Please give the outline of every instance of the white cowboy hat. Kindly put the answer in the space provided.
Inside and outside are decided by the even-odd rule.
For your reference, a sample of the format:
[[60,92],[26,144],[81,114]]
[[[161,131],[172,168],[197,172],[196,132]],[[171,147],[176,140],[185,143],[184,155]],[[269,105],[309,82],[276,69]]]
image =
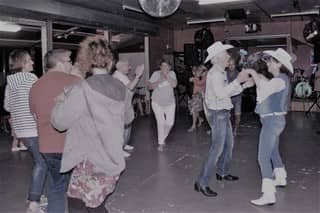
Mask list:
[[283,65],[292,73],[294,72],[293,67],[291,62],[292,58],[284,49],[280,48],[279,48],[275,51],[270,51],[272,50],[266,51],[264,51],[262,52],[271,56],[276,59]]
[[218,54],[223,51],[229,49],[233,48],[234,46],[227,44],[225,45],[223,44],[219,41],[216,42],[209,47],[207,49],[208,54],[207,58],[206,58],[204,63],[206,63]]

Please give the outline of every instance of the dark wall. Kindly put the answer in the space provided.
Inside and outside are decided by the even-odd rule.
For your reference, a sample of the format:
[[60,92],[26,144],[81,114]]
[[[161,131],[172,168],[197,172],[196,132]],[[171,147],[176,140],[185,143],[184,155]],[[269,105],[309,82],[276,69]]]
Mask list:
[[162,58],[165,54],[173,54],[173,48],[174,44],[173,35],[173,30],[168,28],[161,28],[160,30],[160,34],[157,36],[151,36],[150,39],[150,75],[152,74],[151,73],[159,68],[159,64]]

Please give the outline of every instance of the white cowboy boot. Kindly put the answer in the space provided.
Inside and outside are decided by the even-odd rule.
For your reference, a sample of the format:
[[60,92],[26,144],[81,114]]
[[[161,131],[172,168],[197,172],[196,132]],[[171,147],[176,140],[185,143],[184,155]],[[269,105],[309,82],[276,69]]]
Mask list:
[[276,201],[275,192],[276,192],[273,180],[268,178],[264,178],[262,181],[262,192],[263,194],[259,199],[255,200],[251,200],[251,203],[258,206],[271,205],[273,205]]
[[274,178],[275,176],[274,184],[275,186],[284,187],[287,185],[287,179],[286,181],[287,175],[286,171],[283,167],[281,168],[275,168],[273,172]]

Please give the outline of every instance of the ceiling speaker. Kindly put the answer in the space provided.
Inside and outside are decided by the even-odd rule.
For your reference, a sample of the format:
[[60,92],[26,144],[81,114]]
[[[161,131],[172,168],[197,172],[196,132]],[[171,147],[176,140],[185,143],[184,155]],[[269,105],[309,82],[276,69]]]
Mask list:
[[311,43],[315,43],[320,41],[320,20],[318,19],[313,19],[312,21],[305,25],[303,32],[303,35],[306,41]]
[[227,15],[230,20],[242,20],[247,18],[246,11],[242,8],[240,9],[233,9],[227,10]]
[[153,17],[157,17],[160,18],[169,16],[173,14],[179,7],[181,3],[181,0],[139,0],[140,5],[143,10],[148,14]]
[[205,28],[202,29],[197,31],[196,31],[194,36],[195,46],[199,49],[207,49],[210,45],[214,43],[214,37],[212,33],[209,29]]

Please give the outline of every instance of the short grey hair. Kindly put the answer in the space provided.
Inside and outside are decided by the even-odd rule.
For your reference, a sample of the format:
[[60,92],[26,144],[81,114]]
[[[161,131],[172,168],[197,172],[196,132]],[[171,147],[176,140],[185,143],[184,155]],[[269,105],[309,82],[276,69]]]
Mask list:
[[50,69],[54,67],[58,64],[59,61],[60,63],[63,55],[68,55],[70,58],[71,52],[71,51],[63,49],[55,49],[47,52],[44,58],[45,71],[46,70]]

